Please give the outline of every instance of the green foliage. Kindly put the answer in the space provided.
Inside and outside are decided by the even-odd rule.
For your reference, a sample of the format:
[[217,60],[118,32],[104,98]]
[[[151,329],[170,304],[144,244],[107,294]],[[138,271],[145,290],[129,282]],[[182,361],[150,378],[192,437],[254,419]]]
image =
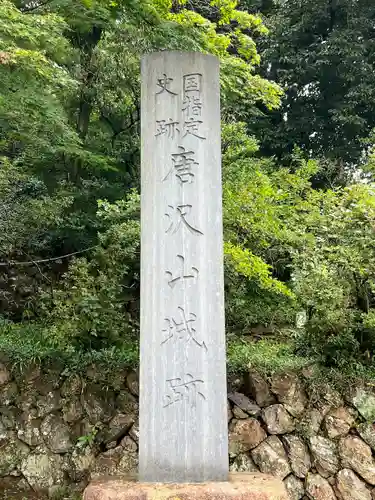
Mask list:
[[[372,374],[375,366],[375,276],[373,242],[375,219],[373,136],[373,93],[370,25],[373,7],[363,2],[344,1],[331,10],[319,0],[302,7],[298,2],[215,0],[191,1],[151,0],[35,0],[5,0],[0,4],[0,203],[0,348],[17,366],[31,362],[60,360],[70,370],[80,370],[94,361],[108,371],[138,364],[140,216],[139,179],[140,56],[155,50],[189,50],[215,54],[221,62],[223,190],[226,311],[229,370],[242,370],[250,363],[265,371],[299,368],[309,361],[318,361],[328,370],[350,371],[350,376]],[[368,174],[367,182],[348,181],[353,162],[365,159],[365,147],[370,157],[362,169]],[[296,328],[296,314],[303,312],[307,318],[305,326]],[[287,94],[280,108],[283,87]]]
[[76,348],[68,344],[60,348],[49,335],[48,325],[39,320],[20,323],[0,322],[0,352],[9,358],[15,369],[23,370],[33,363],[43,363],[48,364],[59,363],[59,366],[65,367],[70,372],[81,373],[94,363],[104,376],[106,373],[111,374],[127,368],[132,368],[138,366],[139,354],[137,341],[125,338],[119,347],[114,346],[97,350]]
[[295,314],[304,309],[308,319],[304,329],[290,338],[302,355],[316,359],[326,365],[343,369],[349,359],[372,365],[375,345],[374,324],[374,266],[373,239],[375,208],[374,185],[362,183],[327,191],[313,189],[310,179],[319,172],[319,165],[313,161],[305,161],[299,152],[295,150],[290,167],[276,170],[272,163],[256,157],[256,143],[244,134],[244,125],[238,124],[224,127],[224,217],[226,268],[227,317],[229,331],[254,336],[258,323],[270,327],[267,333],[280,331],[287,325],[293,329]]
[[69,95],[77,83],[64,66],[69,58],[73,56],[70,46],[63,34],[68,27],[63,19],[53,14],[42,16],[25,16],[10,1],[6,0],[0,6],[0,77],[2,84],[0,95],[0,154],[12,157],[21,155],[38,157],[51,150],[58,151],[62,146],[73,148],[78,146],[78,139],[74,131],[69,128],[67,115],[60,100],[65,92]]
[[[261,17],[238,9],[238,2],[234,0],[213,0],[208,4],[204,2],[181,3],[181,7],[177,13],[169,14],[168,19],[190,28],[199,27],[198,35],[201,39],[201,47],[204,52],[212,53],[220,58],[221,66],[222,114],[226,119],[240,118],[248,114],[250,110],[255,110],[255,105],[262,105],[271,110],[279,107],[282,90],[278,85],[255,74],[254,70],[260,64],[260,59],[253,37],[269,33],[262,21]],[[192,5],[192,10],[187,6]],[[205,18],[205,13],[210,19]]]
[[324,362],[329,365],[344,366],[349,359],[373,364],[372,354],[375,347],[375,338],[373,325],[374,303],[373,295],[375,272],[374,264],[373,234],[375,211],[374,185],[357,184],[338,191],[320,194],[319,213],[316,209],[307,220],[307,228],[315,238],[310,239],[310,244],[294,255],[295,268],[294,277],[294,287],[302,305],[310,312],[303,348],[307,347],[322,357]]
[[329,158],[335,162],[337,169],[342,171],[347,164],[355,164],[361,160],[363,149],[362,140],[368,136],[374,126],[374,89],[373,78],[374,64],[373,51],[374,45],[372,20],[375,13],[375,4],[366,0],[341,0],[336,2],[323,0],[313,0],[302,2],[298,0],[272,1],[263,1],[256,7],[265,13],[270,36],[260,41],[260,52],[264,62],[261,73],[278,82],[286,92],[282,108],[251,125],[262,135],[262,150],[282,158],[291,154],[294,146],[298,145],[309,155]]
[[266,377],[276,372],[297,371],[312,362],[308,357],[298,356],[295,355],[293,345],[289,342],[278,342],[274,340],[262,340],[256,343],[247,341],[242,341],[237,339],[229,343],[227,351],[228,361],[228,368],[229,374],[241,373],[249,368],[255,368]]
[[267,264],[260,258],[247,249],[243,249],[230,243],[226,243],[224,246],[224,253],[227,257],[234,271],[250,280],[256,280],[260,288],[273,292],[286,295],[286,296],[293,297],[293,293],[281,282],[272,278],[271,273],[271,266]]
[[89,433],[79,437],[77,441],[77,446],[83,448],[87,446],[90,447],[94,444],[95,440],[96,437],[99,430],[98,428],[94,426]]
[[77,348],[93,349],[104,348],[122,344],[124,338],[136,341],[138,330],[138,319],[133,319],[131,313],[135,300],[129,290],[138,285],[137,263],[139,258],[140,229],[139,224],[139,196],[132,192],[127,201],[120,201],[112,205],[100,201],[98,214],[109,226],[107,231],[99,234],[99,246],[93,251],[91,259],[79,258],[73,260],[68,271],[62,278],[60,287],[51,294],[46,293],[41,297],[43,301],[42,308],[51,339],[61,348],[67,345]]
[[224,155],[223,160],[224,234],[225,238],[227,311],[227,321],[230,329],[247,332],[258,323],[266,325],[281,325],[293,322],[296,311],[297,303],[290,281],[291,249],[304,243],[305,234],[299,232],[299,225],[291,226],[291,220],[297,216],[304,192],[312,189],[308,179],[317,171],[317,163],[301,161],[296,152],[292,174],[287,168],[276,171],[271,161],[257,158],[257,145],[253,138],[246,136],[243,124],[232,124],[223,128]]

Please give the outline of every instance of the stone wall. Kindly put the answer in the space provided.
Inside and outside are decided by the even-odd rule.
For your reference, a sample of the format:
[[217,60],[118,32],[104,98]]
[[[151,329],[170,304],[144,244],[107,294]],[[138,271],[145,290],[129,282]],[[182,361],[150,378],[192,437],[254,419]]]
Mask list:
[[[313,370],[306,370],[302,375],[288,374],[271,376],[267,381],[254,371],[229,383],[228,410],[230,466],[232,471],[259,471],[276,475],[283,479],[292,500],[304,499],[323,500],[375,500],[375,393],[365,388],[350,388],[344,397],[323,382],[318,386],[309,382]],[[73,375],[57,368],[44,371],[35,366],[21,373],[12,373],[4,364],[0,364],[0,489],[7,487],[25,490],[53,490],[68,483],[82,490],[90,479],[103,475],[117,475],[137,471],[138,411],[138,381],[135,373],[118,373],[109,377],[93,367],[86,370],[84,376]]]

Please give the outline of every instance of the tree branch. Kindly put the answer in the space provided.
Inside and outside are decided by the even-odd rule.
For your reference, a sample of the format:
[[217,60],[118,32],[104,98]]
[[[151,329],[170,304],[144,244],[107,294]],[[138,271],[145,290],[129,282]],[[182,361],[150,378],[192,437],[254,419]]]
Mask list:
[[51,262],[70,257],[79,254],[89,251],[98,247],[98,245],[95,245],[79,251],[74,252],[60,256],[47,259],[34,260],[28,261],[18,261],[0,262],[0,266],[7,267],[13,266],[36,265],[38,268],[38,264],[43,263]]

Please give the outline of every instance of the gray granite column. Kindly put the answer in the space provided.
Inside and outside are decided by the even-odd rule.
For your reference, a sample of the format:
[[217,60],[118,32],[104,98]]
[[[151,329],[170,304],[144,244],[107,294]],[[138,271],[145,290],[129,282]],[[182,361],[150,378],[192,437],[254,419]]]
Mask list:
[[161,52],[145,56],[142,61],[141,132],[142,136],[141,229],[141,354],[140,381],[140,480],[148,482],[195,482],[227,479],[228,467],[225,338],[224,323],[221,169],[220,133],[219,65],[218,58],[198,53]]

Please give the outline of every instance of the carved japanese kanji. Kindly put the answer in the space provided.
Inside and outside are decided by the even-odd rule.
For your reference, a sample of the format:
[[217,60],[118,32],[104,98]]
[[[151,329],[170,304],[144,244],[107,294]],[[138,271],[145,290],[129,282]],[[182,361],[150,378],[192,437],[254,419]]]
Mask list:
[[163,77],[157,80],[157,86],[161,88],[160,89],[159,92],[156,92],[157,95],[162,93],[165,92],[175,96],[177,94],[173,92],[169,89],[169,87],[173,80],[173,78],[169,78],[166,74],[163,74]]
[[165,483],[182,484],[227,481],[229,468],[228,457],[225,331],[223,253],[220,91],[219,59],[207,53],[163,50],[142,57],[141,115],[140,124],[141,171],[140,182],[141,197],[140,334],[140,377],[141,381],[139,423],[139,473],[141,481],[148,483]]
[[200,125],[204,122],[201,120],[197,120],[193,117],[188,117],[184,122],[183,127],[183,131],[182,136],[185,137],[188,135],[191,135],[203,140],[207,139],[199,133]]
[[169,225],[167,229],[166,228],[166,233],[174,234],[178,231],[180,227],[185,226],[192,234],[196,234],[203,235],[203,232],[198,229],[199,228],[194,227],[188,222],[187,217],[190,213],[193,205],[187,204],[174,206],[168,204],[169,212],[165,214],[169,221]]
[[185,114],[188,117],[192,115],[195,116],[201,116],[202,104],[202,103],[199,97],[196,97],[187,95],[186,97],[185,95],[182,105],[182,110]]
[[184,379],[178,377],[165,380],[168,387],[169,393],[164,396],[164,402],[163,407],[165,408],[179,402],[179,401],[186,400],[192,408],[195,408],[198,400],[207,400],[201,389],[201,385],[205,382],[201,379],[195,378],[189,373],[187,373]]
[[179,306],[178,308],[180,319],[177,321],[175,316],[170,318],[165,318],[165,320],[168,324],[167,328],[162,330],[166,335],[165,339],[161,342],[161,346],[171,340],[177,341],[178,340],[184,340],[186,343],[191,342],[204,349],[207,350],[205,342],[198,339],[195,327],[193,325],[197,319],[197,315],[193,313],[188,313],[188,319],[185,312],[185,308]]
[[198,279],[199,271],[196,267],[191,267],[189,272],[186,270],[185,257],[182,255],[177,255],[177,259],[179,260],[179,268],[175,275],[170,271],[165,271],[165,273],[168,277],[168,285],[172,288],[180,281],[190,280],[190,279],[194,280]]
[[163,181],[167,180],[173,171],[175,171],[175,175],[181,183],[192,183],[195,175],[193,172],[193,166],[199,166],[199,163],[195,159],[195,151],[186,151],[185,147],[181,146],[178,146],[180,152],[172,154],[172,165],[170,169],[166,175],[163,179]]
[[173,119],[169,117],[169,120],[157,120],[156,123],[156,131],[155,136],[157,137],[158,136],[165,135],[169,138],[174,139],[175,135],[179,133],[180,129],[178,128],[179,122],[177,121],[173,121]]
[[198,73],[190,73],[192,74],[187,74],[183,76],[183,89],[184,95],[187,93],[194,92],[200,95],[201,89],[202,74]]

